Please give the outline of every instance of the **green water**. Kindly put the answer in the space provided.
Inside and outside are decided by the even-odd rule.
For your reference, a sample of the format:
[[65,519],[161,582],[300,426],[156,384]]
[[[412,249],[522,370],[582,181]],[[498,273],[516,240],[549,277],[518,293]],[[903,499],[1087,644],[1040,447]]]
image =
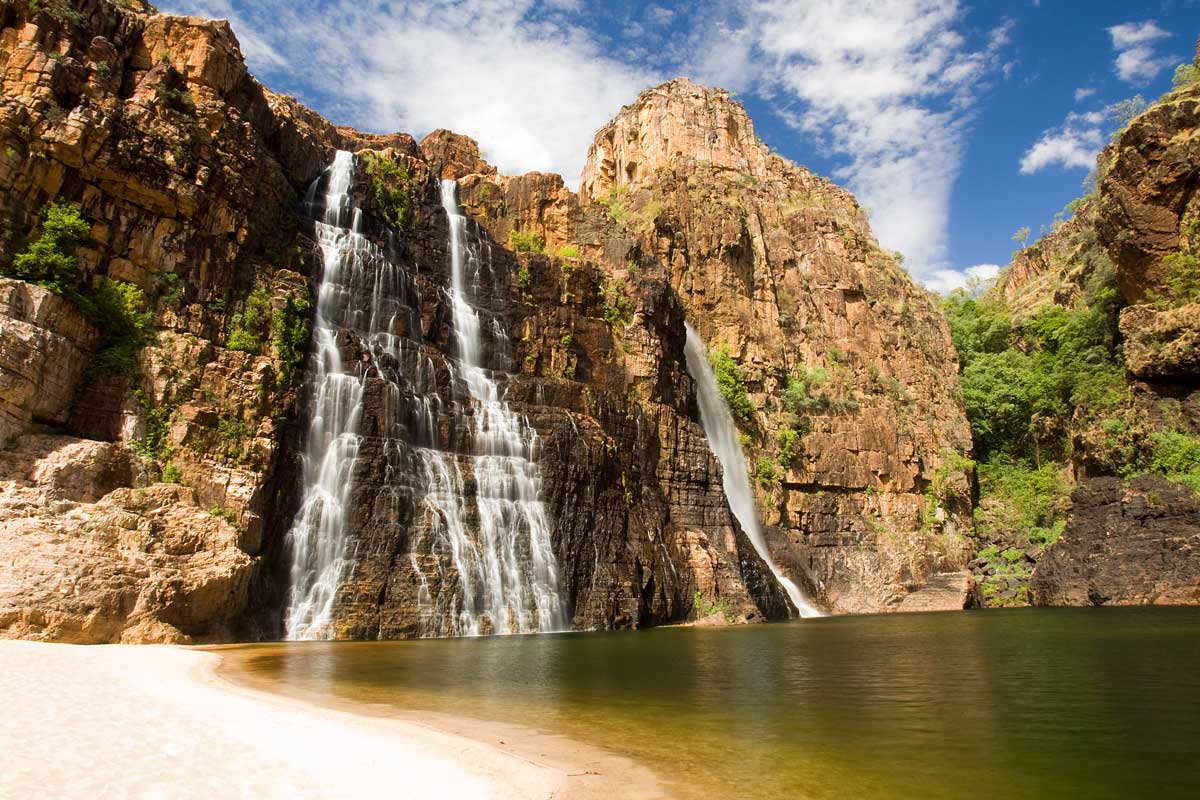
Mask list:
[[1200,798],[1200,609],[1130,609],[1050,609],[822,619],[763,626],[429,641],[271,645],[248,648],[242,665],[258,678],[311,698],[322,695],[536,725],[627,755],[654,769],[677,796],[691,798]]

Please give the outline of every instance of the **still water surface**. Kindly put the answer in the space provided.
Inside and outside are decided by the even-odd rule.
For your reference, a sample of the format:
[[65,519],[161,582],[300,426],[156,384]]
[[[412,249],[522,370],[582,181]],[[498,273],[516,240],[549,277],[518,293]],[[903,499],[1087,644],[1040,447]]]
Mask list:
[[1200,608],[1040,609],[867,617],[837,617],[722,629],[678,628],[633,632],[391,642],[260,645],[241,649],[231,664],[289,694],[354,700],[510,722],[527,722],[634,758],[655,770],[680,798],[1197,798],[1200,786]]

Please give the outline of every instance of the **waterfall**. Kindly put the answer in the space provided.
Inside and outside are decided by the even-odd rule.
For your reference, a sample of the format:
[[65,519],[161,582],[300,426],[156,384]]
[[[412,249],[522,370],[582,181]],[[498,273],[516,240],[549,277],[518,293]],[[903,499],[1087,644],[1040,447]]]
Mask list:
[[315,355],[314,396],[303,461],[304,500],[286,540],[292,559],[285,625],[288,640],[329,638],[334,599],[346,562],[346,514],[354,465],[360,442],[357,430],[362,404],[362,378],[343,371],[342,359],[336,341],[336,313],[346,271],[355,267],[357,260],[350,255],[366,243],[358,232],[359,214],[351,209],[348,195],[353,175],[353,156],[340,150],[328,172],[328,185],[322,221],[315,223],[316,237],[323,256],[323,270],[313,328]]
[[[441,198],[450,226],[450,287],[443,296],[452,310],[454,358],[426,343],[422,334],[419,292],[412,276],[362,233],[362,212],[350,201],[356,161],[349,152],[340,152],[306,197],[323,263],[314,323],[309,406],[311,413],[304,446],[302,503],[285,541],[292,560],[284,620],[288,640],[332,638],[340,586],[354,575],[358,557],[379,558],[379,552],[357,553],[363,526],[393,525],[399,537],[408,536],[408,557],[393,565],[388,590],[411,598],[411,619],[397,627],[424,637],[550,631],[567,627],[546,509],[540,499],[539,438],[531,426],[507,406],[494,375],[509,368],[508,336],[498,317],[471,304],[481,294],[480,276],[492,277],[488,242],[457,208],[454,181],[443,182]],[[356,470],[376,475],[373,484],[356,487]],[[438,375],[449,375],[449,389],[439,385]],[[375,437],[372,448],[361,447],[367,436]],[[365,410],[365,394],[377,398]],[[377,476],[381,460],[384,474],[382,487]]]
[[757,514],[747,468],[732,416],[721,394],[703,341],[688,323],[686,333],[685,357],[688,372],[696,382],[702,425],[711,449],[718,459],[723,469],[723,487],[732,512],[759,555],[767,565],[802,617],[822,616],[820,612],[806,601],[798,586],[780,571],[769,552]]
[[[478,292],[480,271],[490,267],[488,245],[479,235],[470,236],[469,222],[456,205],[457,182],[443,179],[440,198],[450,224],[451,296],[460,374],[475,410],[472,453],[479,535],[471,538],[458,515],[446,513],[446,534],[454,551],[462,588],[460,633],[560,631],[565,625],[557,563],[552,547],[546,510],[540,499],[541,473],[536,461],[539,439],[532,427],[508,407],[483,360],[481,312],[469,303]],[[498,319],[491,317],[491,339],[499,345],[508,341]],[[439,476],[433,496],[435,503],[453,483]]]

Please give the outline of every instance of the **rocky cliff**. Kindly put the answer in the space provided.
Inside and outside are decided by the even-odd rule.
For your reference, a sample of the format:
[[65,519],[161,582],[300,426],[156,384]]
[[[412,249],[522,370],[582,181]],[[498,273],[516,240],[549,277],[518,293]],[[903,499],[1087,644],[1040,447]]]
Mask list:
[[[362,638],[422,633],[422,592],[456,580],[444,554],[422,548],[441,522],[420,499],[422,477],[407,468],[416,456],[412,408],[437,408],[433,436],[472,481],[461,442],[471,415],[457,386],[446,216],[439,205],[437,179],[456,179],[461,203],[490,255],[477,292],[504,340],[489,343],[506,401],[538,433],[542,489],[570,623],[579,628],[635,627],[684,620],[722,608],[729,619],[785,618],[789,603],[730,512],[683,357],[686,319],[704,338],[739,421],[774,559],[820,606],[838,612],[961,606],[972,479],[962,460],[971,442],[954,381],[957,363],[936,305],[876,243],[853,196],[765,149],[742,108],[725,93],[678,80],[648,91],[596,135],[578,196],[553,175],[501,176],[468,138],[437,130],[418,144],[408,135],[372,136],[331,125],[290,99],[268,92],[249,75],[228,24],[152,13],[143,3],[85,0],[73,4],[10,2],[0,8],[0,56],[5,102],[0,108],[0,263],[8,273],[48,235],[51,203],[73,205],[87,226],[66,279],[3,280],[0,301],[0,631],[3,635],[83,641],[205,641],[278,634],[288,578],[288,532],[299,507],[302,442],[312,403],[308,335],[323,265],[314,230],[314,199],[337,149],[356,154],[352,201],[364,211],[363,233],[388,269],[393,347],[383,348],[351,321],[335,333],[341,359],[356,366],[363,399],[347,532],[354,550],[334,599],[335,635]],[[102,310],[115,294],[130,331],[120,334]]]
[[[1067,209],[1074,215],[1034,245],[1016,254],[989,299],[1015,324],[1053,320],[1057,308],[1059,320],[1090,320],[1104,348],[1090,350],[1088,369],[1098,378],[1090,387],[1080,382],[1071,399],[1069,416],[1052,424],[1070,445],[1061,453],[1063,477],[1075,490],[1062,508],[1063,533],[1045,549],[1029,546],[1019,531],[984,541],[994,554],[972,562],[984,586],[995,581],[995,550],[1021,551],[1028,568],[1009,578],[1008,593],[1013,600],[1027,599],[1036,604],[1191,603],[1199,602],[1200,526],[1195,515],[1195,493],[1200,487],[1200,365],[1196,355],[1200,337],[1199,201],[1194,180],[1200,166],[1200,85],[1193,83],[1177,87],[1131,121],[1098,158],[1096,191]],[[984,497],[983,528],[987,528],[989,499]],[[1025,347],[1046,349],[1026,336]]]

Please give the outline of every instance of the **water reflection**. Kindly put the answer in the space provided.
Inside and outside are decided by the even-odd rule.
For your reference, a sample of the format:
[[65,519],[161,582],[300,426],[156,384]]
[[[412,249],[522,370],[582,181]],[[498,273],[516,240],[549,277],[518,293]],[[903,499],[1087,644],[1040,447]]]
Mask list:
[[246,669],[305,695],[336,695],[398,708],[449,712],[493,720],[531,722],[636,758],[675,784],[681,797],[826,798],[907,797],[1192,797],[1200,790],[1193,768],[1200,749],[1200,613],[1192,609],[1085,609],[838,618],[728,629],[673,629],[633,633],[575,634],[468,640],[267,646],[244,650]]

